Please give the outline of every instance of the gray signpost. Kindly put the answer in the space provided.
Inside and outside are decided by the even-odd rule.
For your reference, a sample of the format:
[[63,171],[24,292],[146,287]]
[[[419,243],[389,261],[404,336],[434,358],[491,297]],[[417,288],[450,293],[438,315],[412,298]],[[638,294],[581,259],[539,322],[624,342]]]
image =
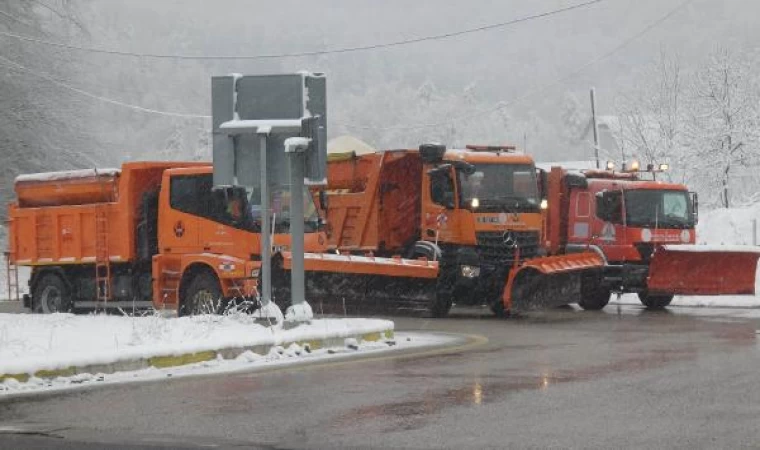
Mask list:
[[259,188],[261,219],[261,314],[279,320],[279,310],[272,301],[271,278],[271,233],[273,229],[270,194],[272,185],[290,185],[290,224],[292,261],[291,270],[291,305],[285,319],[297,321],[311,319],[312,312],[305,298],[304,277],[304,184],[322,184],[326,182],[326,80],[321,74],[299,73],[280,75],[256,75],[252,76],[232,75],[212,78],[212,103],[214,184],[216,188],[244,186],[250,193]]

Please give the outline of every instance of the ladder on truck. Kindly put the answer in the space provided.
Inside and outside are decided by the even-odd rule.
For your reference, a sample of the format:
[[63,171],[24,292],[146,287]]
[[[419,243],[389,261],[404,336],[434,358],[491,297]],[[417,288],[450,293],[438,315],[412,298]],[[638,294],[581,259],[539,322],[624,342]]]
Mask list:
[[8,300],[16,301],[20,301],[19,287],[18,274],[18,268],[15,263],[12,262],[10,252],[4,252],[4,255],[6,263],[6,270],[7,292]]
[[98,308],[105,308],[108,302],[111,298],[111,277],[110,258],[108,242],[108,216],[106,207],[100,207],[96,210],[95,219],[95,281],[97,305]]

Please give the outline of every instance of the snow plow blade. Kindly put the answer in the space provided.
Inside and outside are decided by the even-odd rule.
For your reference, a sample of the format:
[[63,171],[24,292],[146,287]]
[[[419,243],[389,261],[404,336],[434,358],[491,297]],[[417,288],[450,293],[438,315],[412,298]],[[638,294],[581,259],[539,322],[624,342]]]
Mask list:
[[691,245],[666,245],[656,249],[650,262],[647,287],[649,293],[657,295],[754,295],[757,263],[760,256],[760,248],[751,246],[713,246]]
[[504,311],[515,313],[548,308],[576,303],[580,300],[582,280],[592,274],[597,274],[603,269],[604,261],[597,253],[590,252],[536,258],[529,260],[520,266],[511,270],[503,294]]
[[[431,261],[329,254],[306,253],[304,260],[306,280],[305,290],[307,299],[316,313],[359,315],[392,314],[438,316],[444,315],[449,311],[446,305],[441,306],[437,300],[438,263]],[[275,256],[272,276],[274,301],[283,308],[290,304],[290,270],[292,261],[290,252],[283,252]]]

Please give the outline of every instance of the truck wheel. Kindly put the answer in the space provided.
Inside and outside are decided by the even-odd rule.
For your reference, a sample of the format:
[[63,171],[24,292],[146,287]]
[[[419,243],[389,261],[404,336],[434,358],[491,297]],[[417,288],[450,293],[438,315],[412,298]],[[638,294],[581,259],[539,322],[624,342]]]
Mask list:
[[645,292],[639,292],[638,296],[642,304],[649,309],[654,310],[658,310],[663,309],[669,305],[674,297],[673,295],[650,295]]
[[504,304],[501,298],[497,299],[497,300],[490,304],[490,308],[491,310],[497,318],[504,318],[509,316],[508,312],[504,308]]
[[201,272],[194,277],[185,291],[178,313],[179,316],[187,316],[205,314],[213,314],[218,313],[222,295],[219,283],[215,276],[209,273]]
[[450,293],[446,292],[442,292],[438,291],[431,307],[430,312],[431,316],[435,318],[442,318],[447,317],[449,313],[452,306],[452,298]]
[[598,289],[591,292],[582,293],[581,298],[578,305],[585,310],[601,310],[608,304],[611,294],[609,290],[603,289]]
[[61,278],[57,274],[49,273],[44,275],[36,284],[32,296],[34,312],[48,314],[59,312],[71,312],[73,309],[73,304],[69,290]]

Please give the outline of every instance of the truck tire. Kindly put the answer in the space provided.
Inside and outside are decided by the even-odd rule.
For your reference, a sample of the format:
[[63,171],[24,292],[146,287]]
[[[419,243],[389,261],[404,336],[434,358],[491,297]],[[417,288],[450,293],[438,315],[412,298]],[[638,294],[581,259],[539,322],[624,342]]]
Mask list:
[[673,295],[650,295],[645,292],[639,292],[638,296],[642,304],[651,310],[659,310],[663,309],[669,305],[674,297]]
[[178,316],[188,316],[204,314],[218,314],[222,298],[221,288],[218,280],[215,275],[204,271],[196,274],[190,282],[181,300],[178,312]]
[[435,295],[430,306],[430,316],[436,318],[442,318],[447,317],[453,304],[454,281],[450,275],[449,271],[444,268],[442,268],[439,274]]
[[68,288],[59,275],[52,273],[46,273],[36,283],[32,295],[32,299],[33,311],[37,313],[49,314],[59,312],[73,312],[73,303],[70,292]]
[[509,312],[505,310],[503,301],[502,301],[501,297],[489,305],[491,310],[497,318],[504,318],[509,317]]
[[444,293],[439,292],[436,296],[436,298],[431,308],[430,313],[432,317],[437,318],[443,318],[447,317],[449,313],[452,306],[452,300],[451,296]]
[[610,299],[611,293],[609,290],[602,288],[587,292],[581,294],[581,298],[578,304],[583,310],[601,310],[607,305]]

